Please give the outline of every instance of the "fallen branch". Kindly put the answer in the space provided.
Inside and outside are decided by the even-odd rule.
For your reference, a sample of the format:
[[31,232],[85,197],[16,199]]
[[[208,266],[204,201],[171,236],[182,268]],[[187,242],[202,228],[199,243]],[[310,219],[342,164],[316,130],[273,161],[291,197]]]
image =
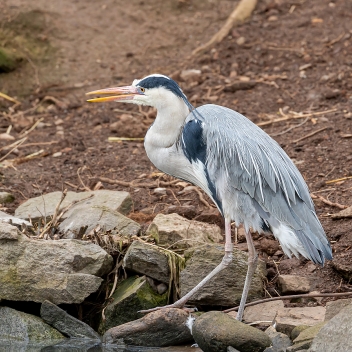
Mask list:
[[344,181],[350,179],[352,179],[352,176],[349,176],[341,178],[328,181],[324,182],[327,184],[335,183],[337,182]]
[[205,44],[193,50],[192,55],[193,56],[203,53],[211,48],[216,44],[221,42],[229,33],[232,28],[236,25],[240,24],[249,17],[250,17],[257,4],[257,0],[241,0],[233,11],[228,18],[226,22],[220,30]]
[[116,184],[122,186],[134,188],[157,188],[161,186],[170,186],[175,184],[176,183],[181,182],[177,179],[167,182],[163,181],[159,181],[159,183],[158,184],[146,183],[140,183],[134,184],[134,181],[129,182],[117,180],[114,180],[109,178],[103,177],[97,177],[100,181],[105,182],[111,184]]
[[329,126],[322,128],[312,132],[304,136],[293,141],[295,143],[296,143],[303,140],[315,135],[327,129],[329,129],[332,127],[327,127]]
[[[253,302],[248,303],[244,306],[246,307],[253,306],[262,303],[279,300],[289,300],[297,298],[302,298],[323,297],[339,297],[348,296],[352,295],[352,292],[346,292],[344,293],[326,293],[308,294],[304,294],[292,295],[276,297],[260,300]],[[225,313],[238,310],[239,306],[222,311]]]
[[16,104],[20,104],[18,105],[22,104],[17,100],[9,96],[4,93],[0,92],[0,97],[5,99]]
[[336,207],[343,210],[344,209],[348,208],[348,206],[337,203],[332,202],[319,195],[310,194],[313,199],[318,199],[320,200],[324,203],[328,205]]

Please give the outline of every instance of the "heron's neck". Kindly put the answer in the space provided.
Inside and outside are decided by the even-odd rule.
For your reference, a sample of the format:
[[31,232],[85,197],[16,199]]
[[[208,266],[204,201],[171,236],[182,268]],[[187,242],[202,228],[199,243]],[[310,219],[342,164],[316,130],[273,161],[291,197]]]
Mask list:
[[182,99],[172,97],[169,99],[165,99],[156,106],[157,110],[157,116],[151,128],[149,129],[145,138],[145,147],[162,148],[168,148],[175,143],[179,135],[185,120],[189,113],[188,107]]

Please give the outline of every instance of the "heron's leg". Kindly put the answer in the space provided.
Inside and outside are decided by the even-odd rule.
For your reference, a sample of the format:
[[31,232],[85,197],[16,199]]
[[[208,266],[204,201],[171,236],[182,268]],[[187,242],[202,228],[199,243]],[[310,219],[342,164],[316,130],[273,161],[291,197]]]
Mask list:
[[231,238],[231,223],[230,219],[225,219],[225,253],[223,258],[220,264],[211,272],[199,283],[190,291],[185,295],[173,304],[161,307],[158,307],[147,310],[139,311],[142,313],[147,313],[164,308],[183,308],[187,301],[200,289],[213,277],[225,268],[232,262],[233,252],[233,246]]
[[240,304],[236,318],[237,320],[241,321],[242,319],[243,314],[250,286],[253,276],[257,266],[258,258],[254,245],[252,237],[250,233],[250,231],[246,231],[246,238],[248,249],[248,268],[244,286],[241,299]]

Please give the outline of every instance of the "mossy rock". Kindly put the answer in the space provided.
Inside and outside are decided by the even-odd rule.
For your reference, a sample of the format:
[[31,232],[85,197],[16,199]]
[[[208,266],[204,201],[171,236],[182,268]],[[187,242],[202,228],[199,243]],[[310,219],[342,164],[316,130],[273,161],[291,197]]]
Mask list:
[[112,302],[107,305],[104,312],[105,316],[105,320],[101,322],[99,329],[99,333],[103,335],[108,329],[141,318],[143,315],[138,311],[166,305],[168,300],[168,293],[161,295],[153,291],[153,290],[146,280],[145,276],[142,277],[131,277],[123,281],[117,288],[111,298]]
[[8,52],[7,50],[0,47],[0,73],[6,73],[10,72],[14,70],[18,67],[20,60],[13,55]]

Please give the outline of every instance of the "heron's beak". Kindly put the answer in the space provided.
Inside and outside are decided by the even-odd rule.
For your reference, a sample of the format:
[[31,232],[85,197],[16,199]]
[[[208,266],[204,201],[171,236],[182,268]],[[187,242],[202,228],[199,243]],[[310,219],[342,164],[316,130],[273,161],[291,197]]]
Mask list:
[[142,93],[138,91],[136,87],[132,86],[125,86],[123,87],[116,87],[103,89],[90,92],[86,93],[86,95],[109,95],[105,97],[95,98],[93,98],[86,101],[90,102],[98,102],[121,101],[128,101],[133,100],[136,95],[142,95]]

